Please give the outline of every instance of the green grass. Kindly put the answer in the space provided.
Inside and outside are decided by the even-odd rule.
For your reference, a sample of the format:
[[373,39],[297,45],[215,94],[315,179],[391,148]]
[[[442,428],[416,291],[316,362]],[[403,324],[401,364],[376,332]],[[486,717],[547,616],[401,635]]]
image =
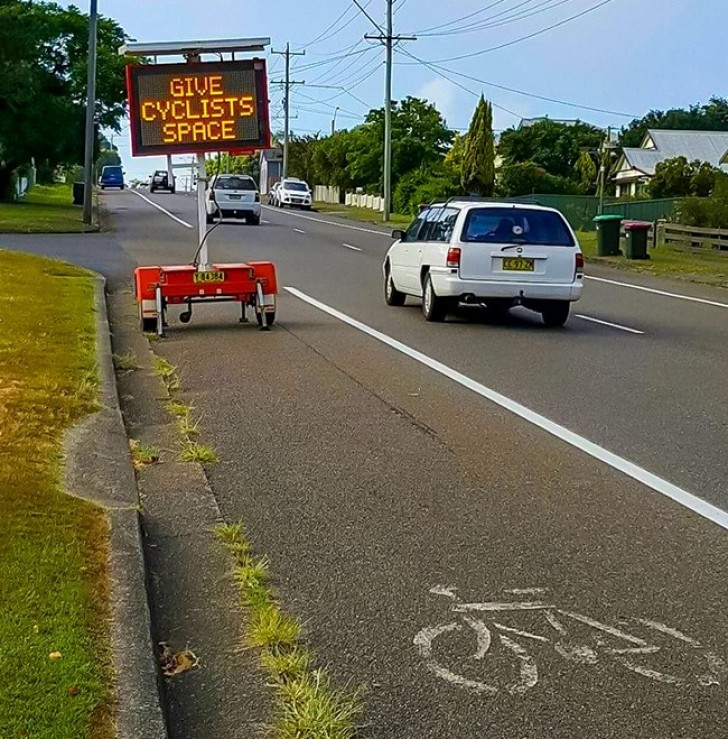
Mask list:
[[245,641],[247,646],[259,650],[261,666],[272,679],[271,685],[276,694],[272,730],[272,736],[278,739],[351,739],[356,736],[356,722],[362,711],[360,691],[350,694],[333,687],[324,671],[312,669],[313,655],[302,643],[302,627],[299,621],[283,612],[272,590],[268,560],[251,555],[252,548],[242,525],[222,525],[215,529],[215,534],[233,556],[235,561],[234,575],[240,591],[242,604],[247,610],[249,619]]
[[114,354],[113,359],[114,365],[117,371],[122,372],[128,372],[135,371],[140,369],[135,353],[131,351],[127,351],[120,354]]
[[81,206],[73,206],[72,185],[58,185],[49,186],[36,185],[20,201],[12,203],[0,203],[0,233],[80,233],[96,230],[83,224],[83,212]]
[[189,463],[214,464],[218,462],[218,457],[213,447],[209,445],[199,443],[185,439],[182,444],[182,448],[179,457],[179,462]]
[[596,256],[597,246],[597,236],[595,232],[579,232],[578,236],[587,261],[597,264],[602,264],[615,268],[632,272],[676,279],[719,287],[728,287],[728,253],[714,251],[709,249],[692,251],[665,246],[649,249],[651,260],[626,260],[623,256],[609,257],[600,257]]
[[161,457],[160,452],[155,446],[148,444],[142,444],[134,440],[130,440],[130,446],[133,466],[138,470],[146,466],[158,463]]
[[[51,739],[105,738],[112,736],[106,559],[109,533],[104,513],[91,504],[66,495],[62,488],[61,454],[63,433],[83,416],[97,408],[97,373],[95,347],[94,282],[88,273],[57,262],[0,250],[0,268],[9,287],[0,296],[0,528],[0,659],[2,678],[0,689],[0,738],[39,737]],[[59,651],[60,659],[48,658]]]
[[170,364],[167,360],[155,354],[154,361],[154,368],[156,373],[163,381],[170,395],[178,391],[182,385],[176,367]]
[[413,218],[407,215],[394,213],[390,214],[390,220],[384,222],[381,212],[368,209],[328,203],[318,202],[314,205],[320,214],[330,214],[345,218],[387,227],[394,229],[405,228],[412,222]]

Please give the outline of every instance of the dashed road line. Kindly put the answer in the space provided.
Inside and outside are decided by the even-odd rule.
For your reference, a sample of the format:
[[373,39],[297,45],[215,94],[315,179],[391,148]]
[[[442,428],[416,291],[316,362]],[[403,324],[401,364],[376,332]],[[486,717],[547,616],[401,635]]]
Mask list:
[[326,314],[354,328],[475,393],[590,456],[721,527],[728,531],[728,512],[719,508],[628,460],[617,455],[578,434],[448,366],[401,342],[325,304],[293,287],[284,287],[290,294]]
[[346,243],[342,243],[342,247],[355,251],[360,252],[363,250],[362,249],[353,245]]
[[575,314],[575,317],[589,322],[601,325],[637,335],[645,335],[645,332],[622,325],[606,321],[581,314]]
[[303,234],[307,233],[303,230],[295,228],[291,229],[295,232],[302,234]]
[[135,190],[130,190],[136,195],[149,204],[183,226],[189,229],[193,229],[195,227],[170,212],[147,197]]
[[[350,230],[374,234],[392,240],[390,234],[379,230],[370,229],[331,221],[324,219],[291,212],[290,211],[285,214],[292,217],[293,217],[333,226]],[[270,206],[263,206],[263,207],[271,210],[275,210]]]

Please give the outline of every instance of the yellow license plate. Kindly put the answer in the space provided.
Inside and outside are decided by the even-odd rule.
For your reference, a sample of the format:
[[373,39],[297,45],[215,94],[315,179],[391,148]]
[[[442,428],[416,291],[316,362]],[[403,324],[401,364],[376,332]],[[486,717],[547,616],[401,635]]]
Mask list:
[[512,258],[503,258],[503,271],[515,271],[531,272],[535,271],[534,260],[520,257],[516,257]]
[[221,271],[207,271],[201,272],[199,271],[194,273],[193,278],[193,282],[196,284],[219,283],[225,281],[225,273]]

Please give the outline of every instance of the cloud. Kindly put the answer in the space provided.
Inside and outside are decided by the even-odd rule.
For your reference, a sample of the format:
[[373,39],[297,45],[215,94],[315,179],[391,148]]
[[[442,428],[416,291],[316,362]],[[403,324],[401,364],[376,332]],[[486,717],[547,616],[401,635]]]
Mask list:
[[416,93],[416,97],[425,99],[435,105],[442,115],[448,122],[451,126],[458,114],[457,99],[458,88],[453,84],[447,80],[438,77],[431,80],[424,84]]

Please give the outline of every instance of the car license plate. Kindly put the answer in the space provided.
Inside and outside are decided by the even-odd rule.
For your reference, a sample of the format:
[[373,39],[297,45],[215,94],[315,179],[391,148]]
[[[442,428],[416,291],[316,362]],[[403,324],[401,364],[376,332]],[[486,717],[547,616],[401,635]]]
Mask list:
[[515,257],[511,258],[503,258],[503,271],[512,271],[533,272],[535,269],[534,259],[523,258],[519,257]]
[[241,200],[241,198],[242,196],[238,194],[232,194],[227,197],[231,200]]
[[225,273],[221,271],[206,271],[202,272],[198,271],[193,274],[193,283],[197,284],[218,283],[225,281]]

